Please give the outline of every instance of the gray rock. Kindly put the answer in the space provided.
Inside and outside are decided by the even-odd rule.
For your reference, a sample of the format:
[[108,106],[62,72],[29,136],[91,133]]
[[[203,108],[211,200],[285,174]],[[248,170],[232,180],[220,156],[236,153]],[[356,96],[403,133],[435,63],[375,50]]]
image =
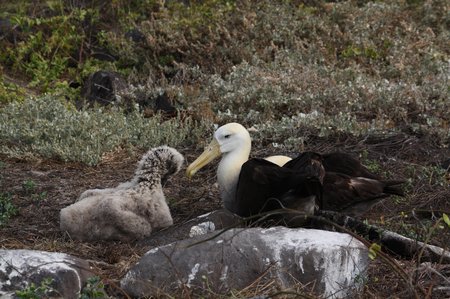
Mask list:
[[39,287],[44,279],[52,279],[51,288],[55,290],[52,295],[61,298],[78,298],[83,286],[86,282],[88,278],[94,275],[90,270],[89,262],[66,254],[41,251],[27,250],[0,250],[0,297],[10,296],[17,290],[22,290],[33,283]]
[[6,40],[11,43],[16,44],[17,44],[18,39],[22,30],[19,25],[14,25],[9,18],[0,17],[0,40]]
[[125,38],[129,39],[134,42],[137,43],[142,43],[146,41],[146,37],[145,36],[139,29],[135,28],[133,28],[125,33]]
[[85,81],[82,88],[81,93],[82,98],[86,99],[90,103],[96,102],[100,104],[105,105],[115,103],[118,99],[117,95],[126,88],[127,84],[126,81],[119,73],[106,71],[98,71],[91,74]]
[[368,263],[367,249],[361,242],[346,234],[312,229],[291,229],[284,227],[274,227],[269,229],[257,228],[237,228],[229,230],[212,239],[207,240],[219,233],[215,232],[177,242],[150,250],[141,259],[125,276],[121,281],[121,287],[133,297],[155,296],[164,292],[175,292],[188,289],[194,292],[201,292],[207,288],[218,293],[225,294],[233,289],[242,289],[257,281],[260,285],[274,280],[283,289],[294,287],[298,283],[314,285],[314,292],[318,295],[337,298],[344,297],[359,286],[355,281],[363,281],[357,278],[365,276]]

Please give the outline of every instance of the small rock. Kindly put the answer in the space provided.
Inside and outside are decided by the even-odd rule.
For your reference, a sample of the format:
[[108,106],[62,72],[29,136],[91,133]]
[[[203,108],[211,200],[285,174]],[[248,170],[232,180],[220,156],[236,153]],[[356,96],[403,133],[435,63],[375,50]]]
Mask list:
[[0,39],[4,39],[11,43],[16,44],[20,30],[19,26],[17,26],[13,25],[10,19],[6,18],[1,18],[0,16]]
[[140,107],[142,107],[144,111],[144,115],[147,117],[151,117],[157,112],[161,113],[164,118],[169,118],[177,116],[177,109],[173,105],[166,92],[163,93],[153,98],[146,97],[148,98],[140,99],[136,100]]
[[135,28],[134,28],[125,33],[125,37],[136,43],[145,42],[146,39],[144,34],[139,30]]
[[92,49],[92,53],[90,55],[91,57],[101,61],[105,61],[112,62],[119,60],[120,57],[117,56],[113,54],[107,49],[105,48],[95,47]]
[[207,233],[215,231],[215,225],[213,222],[209,221],[201,223],[192,227],[191,228],[189,235],[189,237],[192,237],[206,234]]
[[81,96],[85,99],[90,103],[96,102],[103,105],[114,103],[118,100],[117,94],[126,88],[127,84],[124,78],[120,74],[115,72],[101,71],[97,71],[89,76],[85,81],[81,91]]
[[441,163],[441,167],[447,171],[448,172],[450,172],[450,158],[446,160],[445,160]]
[[50,252],[29,250],[6,250],[0,249],[0,297],[8,296],[18,290],[22,290],[32,283],[40,287],[42,280],[50,278],[52,281],[51,288],[57,291],[55,295],[62,298],[78,298],[81,291],[88,278],[95,275],[90,270],[89,262],[66,254]]
[[155,111],[159,111],[165,114],[171,115],[176,114],[176,109],[172,104],[169,99],[168,95],[164,91],[164,93],[156,97],[155,102],[155,108],[154,106]]

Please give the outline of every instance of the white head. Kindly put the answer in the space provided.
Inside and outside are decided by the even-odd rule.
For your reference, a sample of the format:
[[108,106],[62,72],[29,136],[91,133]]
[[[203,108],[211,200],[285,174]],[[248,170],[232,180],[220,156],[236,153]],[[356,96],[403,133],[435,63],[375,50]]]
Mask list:
[[251,148],[251,139],[247,130],[241,125],[237,123],[229,123],[217,129],[211,142],[205,149],[203,153],[193,162],[189,166],[186,172],[188,177],[192,177],[197,171],[217,157],[222,156],[217,172],[217,178],[222,199],[226,208],[233,212],[236,210],[235,195],[238,180],[242,164],[248,160]]
[[247,160],[249,156],[251,148],[251,139],[247,130],[241,125],[237,123],[229,123],[218,128],[214,134],[213,140],[211,142],[205,149],[203,153],[192,163],[191,163],[187,169],[187,173],[188,177],[192,177],[196,172],[216,158],[222,155],[225,157],[232,155],[236,162],[242,162],[241,164]]
[[251,143],[251,139],[249,134],[247,130],[241,125],[237,123],[229,123],[225,125],[220,127],[214,134],[214,138],[218,143],[220,148],[220,152],[224,155],[231,152],[239,150],[240,151],[247,150],[247,148],[250,153]]

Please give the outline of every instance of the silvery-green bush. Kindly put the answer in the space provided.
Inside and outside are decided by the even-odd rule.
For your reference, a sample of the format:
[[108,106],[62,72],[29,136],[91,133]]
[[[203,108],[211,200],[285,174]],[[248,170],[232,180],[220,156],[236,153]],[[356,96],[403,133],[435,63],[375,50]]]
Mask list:
[[174,147],[193,142],[198,139],[203,130],[189,118],[184,119],[176,118],[164,121],[157,115],[147,119],[136,109],[127,113],[118,108],[109,108],[101,107],[93,109],[77,110],[63,100],[49,96],[34,99],[30,98],[21,103],[15,102],[10,103],[0,111],[0,152],[13,157],[24,157],[39,156],[60,159],[64,161],[78,161],[91,165],[99,164],[104,154],[114,150],[119,147],[133,146],[145,148],[166,144]]
[[245,26],[239,29],[240,37],[237,51],[241,51],[243,61],[232,66],[227,73],[206,74],[194,84],[201,84],[199,98],[211,101],[221,123],[235,121],[257,128],[258,141],[265,138],[292,145],[306,138],[303,134],[316,134],[320,136],[344,133],[358,136],[376,133],[384,134],[401,131],[432,134],[436,142],[448,147],[450,115],[450,91],[449,87],[450,59],[448,48],[450,41],[450,15],[444,13],[446,5],[444,1],[436,0],[417,4],[399,1],[355,3],[350,1],[317,4],[313,6],[299,5],[293,0],[282,4],[268,1],[260,1],[253,12],[244,4],[236,6]]
[[[313,1],[308,5],[293,1],[276,2],[266,0],[257,2],[241,1],[229,6],[218,2],[219,10],[207,5],[198,11],[169,9],[154,19],[135,24],[148,38],[152,52],[134,45],[132,49],[124,48],[124,53],[136,51],[133,55],[167,53],[166,58],[181,51],[171,79],[159,80],[155,74],[143,76],[143,69],[135,69],[129,79],[131,84],[147,80],[148,85],[129,92],[132,99],[138,92],[167,91],[190,112],[195,112],[197,103],[210,103],[219,124],[235,121],[256,129],[254,143],[272,141],[288,147],[296,147],[311,135],[325,136],[342,133],[358,136],[375,133],[386,134],[401,131],[432,134],[435,143],[447,146],[450,139],[450,91],[449,87],[450,59],[448,47],[450,43],[450,15],[445,11],[447,1],[437,0],[422,2],[406,1],[362,2],[357,5],[352,1],[329,2]],[[116,110],[84,111],[88,116],[69,110],[64,117],[67,122],[72,119],[87,124],[77,125],[83,132],[74,132],[68,129],[55,130],[50,137],[55,140],[63,136],[63,145],[46,141],[49,137],[26,127],[15,126],[14,120],[0,120],[8,126],[2,126],[2,152],[14,154],[32,153],[34,147],[47,156],[76,157],[59,148],[78,147],[79,140],[99,140],[93,142],[79,150],[77,160],[97,156],[121,144],[142,145],[147,135],[159,142],[178,142],[184,138],[193,144],[201,129],[191,121],[179,126],[179,120],[160,124],[158,119],[144,120],[136,111],[126,115]],[[35,127],[53,126],[47,119],[29,121]],[[202,123],[205,135],[211,132]],[[3,134],[6,129],[15,134]],[[105,126],[115,129],[104,131]],[[185,134],[176,138],[171,137],[178,134]]]
[[[342,132],[358,136],[373,133],[382,133],[396,131],[407,128],[415,130],[426,130],[436,134],[443,141],[450,137],[448,128],[449,114],[443,111],[450,111],[446,73],[448,69],[442,64],[441,69],[432,75],[426,83],[418,84],[414,77],[406,77],[401,80],[390,80],[368,74],[357,67],[341,69],[318,64],[302,64],[301,58],[288,52],[280,53],[275,61],[269,64],[258,61],[250,63],[245,62],[235,67],[229,75],[224,77],[212,76],[208,87],[209,97],[218,99],[215,106],[224,121],[239,121],[255,126],[267,136],[278,134],[295,137],[302,127],[309,127],[315,129],[316,133],[321,136]],[[349,71],[354,74],[351,80],[347,79]]]

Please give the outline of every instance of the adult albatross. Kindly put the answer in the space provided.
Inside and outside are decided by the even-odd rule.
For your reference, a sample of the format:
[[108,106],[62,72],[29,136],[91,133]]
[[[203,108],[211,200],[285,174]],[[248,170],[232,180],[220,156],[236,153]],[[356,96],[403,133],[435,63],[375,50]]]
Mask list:
[[222,156],[217,172],[217,177],[222,201],[227,209],[241,216],[245,217],[282,207],[298,210],[308,215],[312,215],[317,208],[352,212],[351,207],[356,206],[363,210],[369,208],[363,205],[369,202],[373,203],[390,194],[402,194],[398,187],[399,181],[383,181],[369,171],[355,159],[346,154],[340,153],[334,153],[323,155],[311,152],[302,153],[296,158],[291,160],[285,156],[274,156],[264,159],[253,158],[249,160],[251,145],[251,139],[247,130],[241,125],[237,123],[229,123],[217,129],[211,142],[197,159],[189,165],[186,172],[188,177],[192,177],[196,172],[216,158]]

